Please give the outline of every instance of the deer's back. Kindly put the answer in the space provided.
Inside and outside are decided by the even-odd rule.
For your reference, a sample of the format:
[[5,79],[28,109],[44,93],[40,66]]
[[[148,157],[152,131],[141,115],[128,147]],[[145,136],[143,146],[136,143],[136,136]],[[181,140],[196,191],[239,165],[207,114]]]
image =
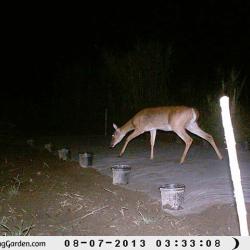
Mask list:
[[197,120],[198,116],[198,111],[194,108],[183,106],[164,106],[162,107],[146,108],[138,112],[131,120],[134,127],[146,131],[154,129],[166,130],[167,131],[172,130],[173,127],[178,126],[182,126],[186,127],[189,123]]

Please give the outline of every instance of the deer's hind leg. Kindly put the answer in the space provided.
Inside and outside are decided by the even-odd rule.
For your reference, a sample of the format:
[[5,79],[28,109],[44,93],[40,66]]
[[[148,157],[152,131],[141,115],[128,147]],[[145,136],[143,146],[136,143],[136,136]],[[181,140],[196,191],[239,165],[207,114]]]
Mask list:
[[183,163],[185,159],[189,149],[192,143],[193,139],[189,136],[185,130],[186,129],[173,129],[173,130],[185,143],[185,148],[181,158],[180,164],[182,164]]
[[209,142],[214,149],[217,155],[220,160],[223,158],[219,150],[216,145],[212,135],[209,134],[204,131],[199,127],[197,123],[192,123],[191,125],[187,126],[187,130],[188,130],[194,134],[197,134],[195,135],[199,136]]

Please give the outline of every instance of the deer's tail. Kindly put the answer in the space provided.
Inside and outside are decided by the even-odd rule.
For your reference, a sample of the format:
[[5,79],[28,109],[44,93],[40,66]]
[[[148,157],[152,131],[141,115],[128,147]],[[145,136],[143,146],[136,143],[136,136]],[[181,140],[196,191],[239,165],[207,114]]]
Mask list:
[[196,122],[197,121],[199,117],[199,113],[197,109],[193,108],[192,107],[192,111],[193,117],[191,122]]

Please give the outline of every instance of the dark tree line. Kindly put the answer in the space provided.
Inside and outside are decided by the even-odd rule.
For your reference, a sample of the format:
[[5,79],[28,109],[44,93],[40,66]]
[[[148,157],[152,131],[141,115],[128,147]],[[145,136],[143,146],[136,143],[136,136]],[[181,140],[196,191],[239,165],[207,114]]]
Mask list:
[[218,99],[223,92],[234,98],[234,105],[240,107],[249,105],[249,98],[247,94],[248,86],[248,79],[237,69],[228,66],[224,67],[216,63],[212,65],[195,63],[192,55],[171,44],[160,42],[150,41],[139,41],[133,46],[124,50],[101,48],[93,54],[79,56],[75,58],[60,57],[54,58],[48,67],[45,59],[37,64],[32,64],[27,72],[32,72],[31,85],[20,84],[19,88],[15,89],[14,98],[10,99],[2,93],[2,101],[5,105],[2,109],[2,118],[18,124],[22,129],[46,131],[53,131],[57,133],[83,133],[104,134],[105,111],[108,115],[108,132],[112,131],[112,121],[122,124],[136,112],[145,107],[167,105],[187,105],[197,107],[204,115],[202,121],[203,125],[211,129],[218,130],[217,122],[220,115]]

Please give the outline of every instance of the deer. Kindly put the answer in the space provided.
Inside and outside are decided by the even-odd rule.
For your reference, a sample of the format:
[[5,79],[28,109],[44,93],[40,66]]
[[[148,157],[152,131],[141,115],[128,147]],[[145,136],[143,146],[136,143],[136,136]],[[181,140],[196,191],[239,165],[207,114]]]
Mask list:
[[215,151],[219,159],[222,160],[223,157],[218,149],[212,136],[201,129],[198,124],[197,121],[199,117],[199,112],[196,108],[184,106],[165,106],[161,107],[157,107],[147,108],[143,109],[137,113],[128,121],[122,126],[119,129],[115,123],[112,124],[115,130],[112,136],[112,139],[110,144],[110,148],[114,148],[117,144],[121,142],[124,137],[128,132],[133,131],[126,139],[124,146],[123,146],[119,155],[121,157],[124,153],[129,142],[138,136],[146,132],[150,131],[150,140],[151,148],[150,159],[153,160],[154,158],[154,149],[155,141],[157,130],[168,131],[172,131],[176,133],[185,143],[185,148],[183,153],[181,157],[180,164],[184,163],[185,159],[193,140],[186,131],[188,131],[200,137],[209,142]]

